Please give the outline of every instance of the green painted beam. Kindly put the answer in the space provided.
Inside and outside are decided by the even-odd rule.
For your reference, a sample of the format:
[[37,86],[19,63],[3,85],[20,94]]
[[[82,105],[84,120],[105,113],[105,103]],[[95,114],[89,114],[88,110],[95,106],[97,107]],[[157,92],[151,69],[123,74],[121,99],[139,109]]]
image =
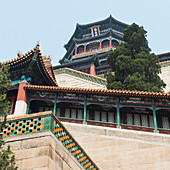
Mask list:
[[157,133],[158,133],[157,119],[156,116],[155,101],[156,100],[152,100],[152,107],[153,113],[154,127],[154,132]]
[[53,113],[56,117],[56,113],[57,101],[57,94],[55,94],[55,99],[54,104]]
[[87,96],[85,96],[84,101],[84,115],[83,124],[86,124],[87,116]]
[[30,64],[29,65],[30,68],[36,61],[36,57],[33,57],[31,60]]
[[117,108],[117,128],[120,128],[120,113],[119,102],[120,102],[119,98],[116,98]]

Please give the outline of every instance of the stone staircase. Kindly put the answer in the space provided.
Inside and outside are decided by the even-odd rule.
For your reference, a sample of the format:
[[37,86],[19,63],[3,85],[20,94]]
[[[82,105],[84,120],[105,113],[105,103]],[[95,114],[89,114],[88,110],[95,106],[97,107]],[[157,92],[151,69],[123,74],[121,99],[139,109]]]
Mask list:
[[[59,120],[51,111],[46,111],[48,112],[41,112],[29,115],[22,116],[11,118],[7,120],[6,128],[3,131],[3,138],[11,141],[12,142],[16,140],[20,141],[26,138],[27,140],[32,135],[37,138],[42,134],[47,133],[52,133],[56,141],[56,145],[58,142],[60,146],[61,144],[60,150],[65,150],[68,152],[67,157],[72,158],[73,158],[75,163],[76,161],[78,165],[79,164],[80,169],[91,170],[96,170],[100,169],[97,166],[88,155],[85,151],[78,143],[73,137]],[[32,155],[30,163],[33,165],[32,168],[35,169],[34,165],[38,167],[39,167],[35,161],[33,155],[36,155],[36,153]],[[20,151],[26,153],[28,151],[26,150],[22,150]],[[64,162],[66,158],[63,155],[63,157]],[[27,160],[28,167],[29,165],[29,160]],[[62,157],[63,153],[58,156]],[[18,159],[17,155],[15,159]],[[25,159],[21,161],[25,162]],[[23,147],[19,148],[23,149]],[[35,147],[38,148],[38,146]],[[22,167],[24,166],[23,164]]]

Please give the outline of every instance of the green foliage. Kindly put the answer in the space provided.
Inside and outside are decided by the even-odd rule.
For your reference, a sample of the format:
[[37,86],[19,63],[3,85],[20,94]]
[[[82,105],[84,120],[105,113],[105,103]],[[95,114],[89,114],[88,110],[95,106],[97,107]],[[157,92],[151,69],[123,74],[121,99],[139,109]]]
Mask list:
[[11,82],[9,78],[10,75],[9,74],[8,69],[9,71],[9,66],[6,66],[1,63],[0,64],[0,115],[5,115],[9,110],[9,103],[6,99],[7,95],[7,91],[9,90],[10,86],[10,82]]
[[16,170],[17,168],[15,161],[15,156],[11,150],[10,149],[10,145],[6,146],[8,147],[6,149],[5,143],[1,138],[0,143],[0,169],[5,170]]
[[124,43],[120,44],[117,48],[117,49],[113,51],[108,55],[107,60],[108,64],[110,65],[112,70],[114,73],[114,75],[110,73],[106,74],[107,82],[108,83],[107,88],[109,89],[132,90],[142,91],[163,92],[163,88],[167,85],[160,78],[158,74],[161,73],[161,68],[159,64],[158,63],[158,57],[154,53],[150,53],[148,46],[148,43],[146,38],[146,34],[147,32],[141,27],[135,24],[133,24],[124,30]]
[[7,95],[7,91],[8,91],[11,85],[10,84],[11,80],[10,82],[9,75],[10,77],[8,70],[9,70],[9,66],[6,66],[1,63],[0,64],[0,116],[1,120],[0,127],[0,162],[0,169],[5,170],[16,170],[17,168],[17,166],[15,164],[15,157],[13,153],[10,149],[10,145],[6,146],[5,143],[2,138],[2,132],[5,127],[6,119],[7,114],[9,110],[9,103],[6,99]]

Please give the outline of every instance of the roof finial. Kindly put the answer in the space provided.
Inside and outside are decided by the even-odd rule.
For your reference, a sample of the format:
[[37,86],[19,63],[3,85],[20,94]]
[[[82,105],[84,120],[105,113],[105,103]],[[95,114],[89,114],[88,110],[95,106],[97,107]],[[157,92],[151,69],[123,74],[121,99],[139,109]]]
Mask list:
[[39,51],[39,45],[40,47],[39,42],[38,40],[36,47],[34,49],[37,51]]
[[112,19],[112,15],[110,13],[109,21],[111,22]]
[[20,58],[22,57],[22,53],[20,52],[17,53],[19,59]]
[[37,41],[37,45],[39,48],[40,44],[39,46],[39,41]]
[[76,26],[79,31],[80,28],[80,24],[77,23]]

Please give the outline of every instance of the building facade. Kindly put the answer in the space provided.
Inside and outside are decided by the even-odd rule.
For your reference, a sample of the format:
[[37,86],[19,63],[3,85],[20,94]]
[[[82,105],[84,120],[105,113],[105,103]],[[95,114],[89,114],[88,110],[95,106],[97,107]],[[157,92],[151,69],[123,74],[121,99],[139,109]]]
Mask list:
[[68,74],[77,79],[83,80],[87,82],[87,88],[74,87],[59,86],[55,77],[55,72],[51,66],[49,58],[42,56],[38,45],[32,50],[24,55],[18,54],[18,58],[8,62],[4,63],[10,65],[10,72],[12,76],[13,87],[8,91],[8,98],[11,102],[11,111],[10,109],[9,117],[20,115],[24,115],[52,110],[54,114],[61,120],[64,121],[88,124],[122,128],[129,129],[134,129],[154,132],[169,133],[170,125],[170,114],[169,116],[170,103],[169,98],[170,94],[166,93],[157,93],[132,91],[110,90],[103,88],[88,88],[92,82],[99,85],[105,85],[106,81],[102,78],[92,75],[84,74],[86,73],[66,69],[62,72],[63,76]]
[[106,19],[101,21],[85,25],[81,25],[77,24],[76,29],[74,33],[71,37],[68,43],[64,46],[67,52],[66,53],[63,58],[59,61],[61,65],[57,66],[54,66],[54,69],[62,68],[67,67],[81,71],[89,74],[98,75],[102,74],[110,70],[110,68],[106,62],[108,53],[113,50],[117,48],[118,45],[122,42],[123,42],[123,32],[128,26],[128,25],[116,20],[111,16]]
[[166,93],[158,93],[138,91],[108,90],[105,88],[107,83],[105,78],[100,75],[111,70],[106,61],[108,53],[114,50],[123,40],[123,31],[129,25],[119,22],[111,16],[105,20],[85,25],[77,25],[76,29],[70,40],[65,46],[67,52],[61,60],[59,66],[52,66],[50,57],[43,56],[38,43],[34,49],[25,54],[18,53],[18,58],[3,63],[10,66],[9,72],[11,73],[12,86],[7,95],[7,99],[11,102],[11,108],[7,117],[7,128],[4,129],[3,134],[4,138],[13,140],[13,138],[24,140],[28,138],[20,138],[26,135],[32,135],[32,139],[36,137],[35,135],[42,136],[48,132],[53,139],[57,140],[62,148],[66,150],[65,154],[70,156],[68,159],[73,157],[74,167],[79,167],[80,169],[95,170],[99,169],[98,167],[60,121],[72,123],[77,123],[84,130],[83,125],[92,125],[94,129],[98,126],[102,126],[117,129],[112,131],[118,132],[117,130],[124,129],[149,132],[164,134],[170,134],[170,96],[169,91],[170,83],[168,78],[170,71],[170,53],[160,54],[159,58],[162,69],[161,75],[167,85]]

